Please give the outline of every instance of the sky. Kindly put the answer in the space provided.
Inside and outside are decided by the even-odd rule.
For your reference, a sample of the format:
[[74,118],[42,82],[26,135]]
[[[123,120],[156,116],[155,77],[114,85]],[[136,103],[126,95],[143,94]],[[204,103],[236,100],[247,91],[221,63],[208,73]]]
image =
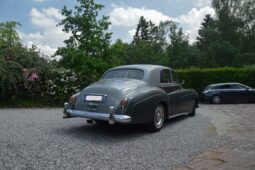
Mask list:
[[[120,1],[114,0],[94,0],[98,3],[105,5],[103,9],[100,13],[109,17],[111,24],[109,31],[113,33],[111,43],[115,43],[116,39],[121,39],[125,42],[130,42],[135,32],[136,26],[139,18],[143,16],[157,25],[160,21],[172,20],[176,21],[183,29],[185,34],[189,35],[190,41],[191,43],[195,41],[197,36],[197,32],[205,15],[208,14],[214,15],[215,13],[211,5],[211,0],[124,0]],[[73,9],[77,2],[76,0],[0,0],[0,22],[11,21],[16,21],[23,25],[17,28],[18,33],[24,45],[28,45],[28,47],[34,44],[39,48],[41,52],[47,55],[53,55],[57,48],[64,46],[63,41],[69,37],[70,35],[62,31],[62,26],[55,26],[64,18],[61,14],[61,9],[65,6],[70,9]]]

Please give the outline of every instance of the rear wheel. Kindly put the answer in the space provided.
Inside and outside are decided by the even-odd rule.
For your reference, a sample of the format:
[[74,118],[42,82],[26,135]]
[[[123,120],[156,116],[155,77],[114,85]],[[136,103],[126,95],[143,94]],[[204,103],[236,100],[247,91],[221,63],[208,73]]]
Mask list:
[[153,122],[152,122],[148,124],[147,125],[147,130],[151,132],[155,132],[159,131],[162,127],[164,122],[165,116],[165,110],[163,105],[161,104],[159,104],[156,108],[154,112],[153,118]]
[[221,97],[218,95],[214,95],[211,100],[212,103],[215,104],[219,104],[223,101],[221,101]]

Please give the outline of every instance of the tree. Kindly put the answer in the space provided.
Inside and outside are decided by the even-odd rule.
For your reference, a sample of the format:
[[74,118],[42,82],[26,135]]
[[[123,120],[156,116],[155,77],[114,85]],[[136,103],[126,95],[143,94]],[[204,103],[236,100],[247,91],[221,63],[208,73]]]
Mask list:
[[20,45],[20,39],[17,32],[16,31],[16,27],[22,25],[17,22],[13,21],[8,21],[10,22],[6,22],[0,23],[0,39],[3,43],[3,41],[8,43],[12,45]]
[[151,43],[155,38],[156,35],[155,34],[157,30],[157,28],[154,23],[151,22],[153,21],[148,21],[142,16],[141,16],[138,22],[138,23],[135,34],[133,38],[133,43],[139,43],[139,41],[146,41]]
[[141,16],[138,22],[138,23],[135,34],[133,38],[133,42],[142,41],[140,40],[145,41],[149,40],[149,24],[143,16]]
[[113,33],[107,32],[110,24],[108,20],[109,17],[105,16],[99,17],[99,12],[104,6],[100,4],[96,4],[93,0],[76,0],[80,4],[75,7],[74,11],[67,9],[66,5],[62,10],[62,14],[65,18],[58,24],[64,26],[63,30],[67,33],[71,33],[70,39],[65,40],[66,47],[60,48],[58,49],[57,54],[60,55],[65,56],[65,51],[68,49],[73,49],[81,51],[85,57],[94,57],[103,56],[105,51],[108,49],[110,41],[111,35]]
[[214,19],[209,14],[205,16],[204,20],[201,24],[201,28],[198,31],[198,35],[196,44],[198,48],[202,51],[207,55],[208,49],[211,42],[215,41],[219,37],[219,33],[217,31],[217,27]]
[[240,42],[240,32],[241,30],[239,29],[242,24],[242,22],[239,17],[240,14],[242,1],[232,0],[213,0],[212,2],[212,6],[213,6],[216,12],[216,16],[217,18],[216,20],[217,24],[217,28],[219,32],[221,38],[225,41],[229,41],[233,46],[238,47]]
[[243,31],[242,44],[241,43],[242,52],[244,52],[251,53],[248,55],[252,55],[250,54],[253,53],[255,59],[255,0],[247,0],[243,2],[241,8],[240,17],[242,21],[242,25],[240,29],[241,30]]
[[124,43],[121,39],[117,39],[114,44],[112,44],[110,48],[110,52],[111,56],[120,60],[121,64],[126,64],[128,63],[127,59],[128,60],[127,50],[129,45],[128,43]]
[[[217,67],[222,66],[224,60],[228,66],[241,66],[253,61],[251,56],[255,57],[254,28],[255,19],[254,14],[255,10],[255,5],[254,0],[242,0],[238,1],[234,0],[213,0],[212,5],[216,12],[216,17],[213,19],[206,17],[199,31],[199,35],[197,44],[199,49],[202,51],[203,59],[207,61],[211,61],[213,67]],[[210,49],[210,55],[209,52],[209,47]]]
[[[59,55],[63,57],[60,61],[61,65],[73,69],[77,72],[80,72],[84,81],[84,84],[88,84],[98,79],[104,70],[114,65],[118,65],[117,59],[113,59],[108,51],[109,49],[111,35],[112,33],[107,31],[109,27],[110,23],[108,20],[109,16],[99,15],[99,11],[103,8],[103,5],[95,3],[93,0],[77,0],[78,4],[74,9],[75,10],[68,9],[64,6],[62,10],[62,14],[65,18],[58,24],[63,26],[63,31],[72,35],[66,40],[64,42],[66,46],[58,49],[55,55]],[[112,60],[117,62],[112,64]]]
[[178,28],[178,24],[172,21],[165,21],[164,23],[163,21],[162,27],[165,32],[165,36],[164,36],[166,40],[168,39],[167,51],[168,61],[168,65],[173,67],[176,68],[184,67],[184,65],[188,65],[183,62],[185,62],[186,54],[187,49],[189,48],[188,37],[183,33],[182,28]]
[[211,43],[209,47],[209,51],[207,61],[207,67],[217,67],[236,66],[241,66],[241,62],[237,62],[240,57],[240,52],[238,48],[233,47],[233,45],[228,41],[216,41],[212,43]]
[[135,44],[132,43],[127,46],[126,51],[127,56],[124,60],[125,63],[123,64],[154,64],[167,65],[167,63],[166,56],[162,49],[162,48],[159,44],[155,43],[151,43],[144,41],[139,41],[139,43]]
[[22,45],[19,38],[16,28],[19,24],[16,22],[10,21],[12,22],[8,22],[0,23],[0,94],[0,98],[6,98],[15,97],[17,94],[22,95],[25,89],[22,89],[27,77],[32,73],[39,75],[40,79],[44,80],[45,75],[50,71],[53,66],[51,62],[41,57],[35,46],[32,46],[32,48],[28,48]]

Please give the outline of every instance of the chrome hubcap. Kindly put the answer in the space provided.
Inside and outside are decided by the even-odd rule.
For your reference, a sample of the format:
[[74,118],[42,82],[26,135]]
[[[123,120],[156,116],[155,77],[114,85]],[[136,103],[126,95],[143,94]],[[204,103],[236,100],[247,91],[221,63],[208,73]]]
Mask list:
[[154,119],[154,123],[157,128],[160,128],[162,125],[164,121],[164,109],[162,105],[161,105],[157,106],[157,107],[155,111]]
[[213,99],[213,103],[218,104],[222,101],[221,100],[219,96],[214,96]]

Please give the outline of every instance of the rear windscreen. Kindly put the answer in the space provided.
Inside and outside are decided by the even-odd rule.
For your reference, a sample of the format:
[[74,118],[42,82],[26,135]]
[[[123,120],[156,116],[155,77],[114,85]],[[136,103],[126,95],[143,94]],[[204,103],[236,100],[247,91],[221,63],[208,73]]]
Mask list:
[[120,78],[124,78],[137,79],[142,80],[144,76],[144,72],[143,70],[135,69],[115,69],[117,70],[113,70],[109,71],[104,75],[102,79],[107,79]]

